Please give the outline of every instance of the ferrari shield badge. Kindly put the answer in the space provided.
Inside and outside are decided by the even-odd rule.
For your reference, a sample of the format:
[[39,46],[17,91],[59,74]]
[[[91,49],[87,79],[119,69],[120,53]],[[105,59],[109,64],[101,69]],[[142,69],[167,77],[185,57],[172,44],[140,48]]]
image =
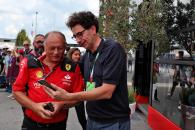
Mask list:
[[67,71],[70,71],[71,67],[71,65],[70,64],[66,64],[65,67]]

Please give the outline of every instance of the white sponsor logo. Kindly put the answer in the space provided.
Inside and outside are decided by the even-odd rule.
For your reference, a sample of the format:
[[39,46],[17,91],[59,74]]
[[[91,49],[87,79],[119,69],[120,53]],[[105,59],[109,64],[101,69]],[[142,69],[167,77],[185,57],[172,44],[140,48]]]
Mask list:
[[35,88],[40,88],[42,85],[37,82],[34,82],[33,85]]
[[64,76],[64,78],[70,80],[72,78],[67,74],[68,75]]

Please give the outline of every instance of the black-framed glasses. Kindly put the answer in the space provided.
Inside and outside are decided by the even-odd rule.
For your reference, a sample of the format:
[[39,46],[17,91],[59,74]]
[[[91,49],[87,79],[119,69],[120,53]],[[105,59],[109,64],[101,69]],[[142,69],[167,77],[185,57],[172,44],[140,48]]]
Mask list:
[[78,38],[79,38],[79,39],[83,37],[83,35],[86,30],[85,28],[84,30],[77,33],[72,36],[72,39],[75,40]]

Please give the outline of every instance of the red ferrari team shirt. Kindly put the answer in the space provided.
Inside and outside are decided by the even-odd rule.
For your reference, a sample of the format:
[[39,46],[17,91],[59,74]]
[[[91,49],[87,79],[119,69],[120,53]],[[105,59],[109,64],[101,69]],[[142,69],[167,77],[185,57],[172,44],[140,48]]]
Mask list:
[[[28,59],[26,58],[23,59],[20,64],[20,71],[18,76],[13,86],[13,91],[17,91],[26,92],[26,85],[28,85],[28,89],[27,94],[28,98],[37,103],[46,102],[57,102],[57,101],[48,96],[48,95],[44,90],[43,86],[38,83],[37,81],[41,79],[46,75],[51,72],[51,71],[48,66],[44,64],[42,62],[43,58],[43,57],[39,59],[39,60],[42,64],[42,67],[29,67]],[[83,78],[81,74],[79,66],[75,64],[70,62],[66,62],[66,60],[64,60],[61,65],[60,63],[56,68],[46,79],[47,82],[52,83],[62,88],[71,93],[82,91],[83,91]],[[62,121],[67,119],[68,110],[66,109],[61,110],[58,114],[51,119],[44,119],[39,116],[29,109],[25,109],[25,113],[28,117],[37,122],[42,123],[53,123]],[[72,81],[72,83],[70,86],[64,85],[62,79],[68,79]]]

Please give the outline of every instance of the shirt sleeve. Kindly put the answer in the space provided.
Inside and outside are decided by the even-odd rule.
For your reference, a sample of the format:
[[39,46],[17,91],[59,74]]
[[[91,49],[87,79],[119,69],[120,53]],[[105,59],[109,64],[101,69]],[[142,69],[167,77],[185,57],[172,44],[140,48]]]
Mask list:
[[107,52],[107,54],[104,60],[103,65],[103,81],[104,83],[113,84],[117,85],[119,81],[123,70],[125,65],[126,65],[126,58],[125,53],[123,49],[119,44],[116,44],[111,47],[113,48],[110,48]]
[[73,92],[79,92],[84,90],[84,82],[83,77],[81,73],[79,65],[77,65],[76,68],[74,76],[73,88]]
[[13,91],[21,91],[25,92],[26,87],[29,75],[28,77],[28,69],[27,62],[27,58],[23,58],[23,59],[20,63],[20,68],[19,73],[16,79],[16,80],[13,85]]

